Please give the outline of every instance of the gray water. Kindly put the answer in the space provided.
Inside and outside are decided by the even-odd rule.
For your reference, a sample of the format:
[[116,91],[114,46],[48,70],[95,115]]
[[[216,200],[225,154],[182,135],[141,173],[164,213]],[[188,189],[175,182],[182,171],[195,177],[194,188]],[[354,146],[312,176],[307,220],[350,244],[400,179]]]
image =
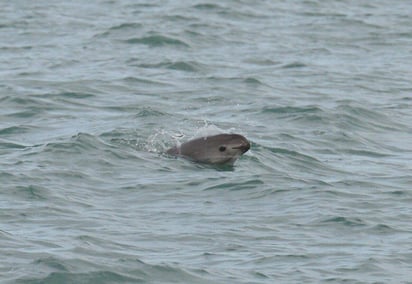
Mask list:
[[[0,1],[0,283],[412,283],[412,2],[403,0],[283,1],[97,1],[17,1]],[[251,140],[252,147],[233,167],[219,168],[165,156],[162,152],[170,146],[213,131],[239,133]]]

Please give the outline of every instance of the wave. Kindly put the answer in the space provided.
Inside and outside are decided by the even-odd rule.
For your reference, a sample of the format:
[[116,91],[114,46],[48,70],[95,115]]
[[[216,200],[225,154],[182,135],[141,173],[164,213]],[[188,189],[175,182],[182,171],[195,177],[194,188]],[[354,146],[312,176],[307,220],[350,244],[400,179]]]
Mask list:
[[[112,266],[107,266],[104,260],[99,261],[97,259],[93,261],[81,259],[68,259],[55,256],[50,256],[37,259],[31,265],[32,269],[37,268],[35,274],[39,275],[34,277],[27,275],[30,273],[21,273],[20,277],[13,280],[13,283],[30,284],[67,283],[165,283],[196,283],[203,284],[210,283],[212,276],[205,270],[198,269],[194,270],[183,269],[176,265],[162,264],[150,264],[142,261],[136,258],[118,256],[117,260],[111,260]],[[116,258],[115,253],[112,257]],[[212,283],[220,283],[214,281]]]

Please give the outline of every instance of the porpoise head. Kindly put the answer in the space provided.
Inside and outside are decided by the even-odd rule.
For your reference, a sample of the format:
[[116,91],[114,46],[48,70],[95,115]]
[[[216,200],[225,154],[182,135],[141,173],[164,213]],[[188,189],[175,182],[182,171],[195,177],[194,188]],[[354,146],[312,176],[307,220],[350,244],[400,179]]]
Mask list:
[[172,155],[181,156],[200,163],[219,164],[233,164],[239,157],[250,149],[250,143],[246,138],[238,134],[219,134],[216,135],[198,138],[184,143],[179,147],[174,147],[168,150],[167,153]]

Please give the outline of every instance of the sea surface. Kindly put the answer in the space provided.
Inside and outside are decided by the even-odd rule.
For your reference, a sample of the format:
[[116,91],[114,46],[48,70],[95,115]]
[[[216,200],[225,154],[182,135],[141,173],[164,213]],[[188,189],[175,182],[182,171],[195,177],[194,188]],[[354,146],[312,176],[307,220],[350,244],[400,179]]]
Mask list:
[[[234,0],[154,1],[111,0],[35,1],[0,1],[0,283],[270,283],[412,283],[412,2],[403,0],[259,1]],[[242,134],[251,141],[251,149],[231,167],[218,167],[198,164],[162,154],[167,148],[195,137],[223,132]]]

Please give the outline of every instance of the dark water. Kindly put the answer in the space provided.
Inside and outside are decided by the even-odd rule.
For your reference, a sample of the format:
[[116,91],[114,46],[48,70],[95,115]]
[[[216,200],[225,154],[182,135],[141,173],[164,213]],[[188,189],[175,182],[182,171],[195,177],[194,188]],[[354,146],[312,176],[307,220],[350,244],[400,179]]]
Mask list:
[[[20,1],[0,2],[0,283],[412,283],[412,17],[412,1],[390,1],[258,1],[252,4],[247,1]],[[231,168],[219,169],[164,156],[160,152],[174,144],[175,136],[184,141],[196,135],[217,130],[244,134],[252,143],[252,148]]]

